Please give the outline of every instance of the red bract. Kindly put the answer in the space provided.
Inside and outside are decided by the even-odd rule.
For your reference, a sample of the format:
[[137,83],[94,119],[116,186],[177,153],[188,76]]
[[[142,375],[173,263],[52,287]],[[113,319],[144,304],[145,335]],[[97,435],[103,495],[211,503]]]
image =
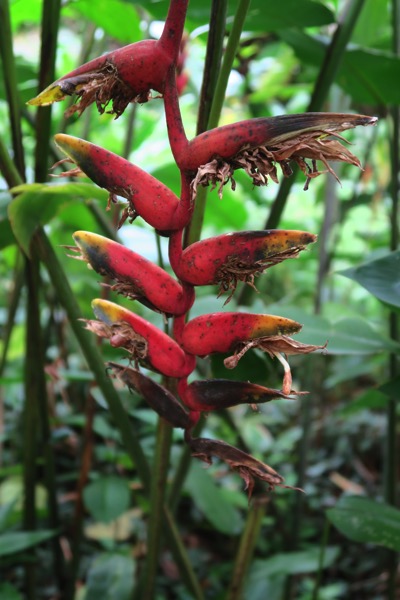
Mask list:
[[174,340],[162,331],[138,315],[112,302],[96,298],[91,304],[98,321],[86,320],[86,328],[103,338],[107,338],[112,346],[126,348],[132,360],[136,363],[140,362],[166,376],[173,377],[185,377],[193,371],[195,364],[194,357],[188,356]]
[[113,51],[94,59],[65,75],[53,83],[27,104],[43,106],[62,100],[67,96],[76,94],[80,100],[79,104],[74,105],[65,112],[68,117],[76,112],[80,115],[86,107],[95,102],[99,112],[103,113],[108,104],[112,102],[112,108],[109,112],[120,116],[130,102],[146,103],[150,98],[152,89],[162,94],[168,69],[176,61],[178,56],[188,0],[175,0],[171,5],[160,40],[143,40]]
[[223,313],[213,313],[200,316],[188,322],[183,330],[181,344],[186,352],[202,357],[218,352],[223,353],[229,352],[235,349],[237,345],[246,341],[272,336],[295,333],[301,330],[301,325],[295,321],[282,317],[270,315],[230,312]]
[[184,250],[176,272],[180,279],[196,286],[203,285],[216,284],[220,285],[220,294],[226,291],[231,292],[226,303],[230,300],[239,280],[254,286],[254,277],[268,268],[289,258],[296,258],[301,250],[311,243],[315,242],[317,236],[308,232],[291,230],[271,230],[269,231],[245,231],[226,234],[214,237],[194,243]]
[[[237,169],[244,169],[253,180],[254,185],[266,185],[269,177],[277,183],[278,179],[276,167],[277,162],[281,166],[284,176],[291,175],[290,161],[297,163],[305,174],[308,180],[319,175],[315,161],[319,160],[337,178],[327,161],[341,161],[360,166],[359,159],[340,143],[339,132],[361,125],[376,125],[377,118],[361,115],[322,113],[305,113],[247,120],[216,128],[201,134],[190,141],[176,157],[181,169],[191,171],[194,175],[192,183],[194,196],[198,185],[207,185],[218,186],[221,197],[224,184],[231,180],[234,188],[233,172]],[[306,159],[312,160],[312,166],[307,165]]]
[[161,268],[121,244],[99,235],[88,232],[78,231],[73,236],[78,248],[70,248],[79,252],[82,259],[88,262],[95,271],[116,281],[116,285],[111,286],[113,290],[139,301],[153,309],[168,315],[180,315],[186,313],[194,302],[194,293],[192,288],[187,286],[183,287]]
[[186,379],[182,379],[178,385],[178,392],[182,400],[187,407],[194,411],[205,412],[232,407],[241,404],[246,404],[255,405],[267,402],[277,398],[291,399],[293,396],[285,394],[281,390],[272,389],[256,384],[248,382],[235,381],[223,379],[215,379],[194,381],[188,385]]
[[[64,134],[58,134],[54,137],[56,143],[80,169],[85,174],[99,186],[106,189],[110,192],[112,201],[117,194],[128,200],[129,204],[124,213],[123,219],[128,218],[133,219],[137,216],[141,216],[144,220],[157,230],[164,232],[180,229],[186,225],[190,217],[190,212],[187,204],[180,202],[179,198],[166,186],[152,176],[123,158],[96,145],[81,139]],[[72,171],[73,175],[77,175],[76,171]]]

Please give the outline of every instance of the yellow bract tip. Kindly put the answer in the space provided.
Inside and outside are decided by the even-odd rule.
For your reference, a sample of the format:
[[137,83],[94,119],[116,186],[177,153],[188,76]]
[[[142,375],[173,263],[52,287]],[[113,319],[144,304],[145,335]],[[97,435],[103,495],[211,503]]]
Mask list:
[[65,95],[62,91],[59,85],[52,83],[49,87],[42,91],[39,95],[32,99],[27,102],[27,105],[38,106],[46,106],[64,99]]

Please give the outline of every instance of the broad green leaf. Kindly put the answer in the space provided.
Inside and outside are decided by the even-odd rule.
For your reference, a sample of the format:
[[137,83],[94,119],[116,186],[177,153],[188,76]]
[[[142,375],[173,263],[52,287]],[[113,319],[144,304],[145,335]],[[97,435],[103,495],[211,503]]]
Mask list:
[[[245,30],[262,31],[274,31],[281,28],[296,27],[301,28],[329,24],[335,21],[332,11],[319,2],[311,0],[285,0],[285,10],[279,3],[263,0],[252,0],[245,24]],[[208,23],[210,14],[210,4],[201,0],[190,0],[187,20],[203,24]],[[169,3],[165,0],[158,2],[148,1],[140,3],[148,9],[150,13],[160,20],[165,20]],[[239,0],[235,0],[229,3],[228,16],[232,17],[236,12]]]
[[384,394],[377,390],[371,389],[352,401],[335,413],[337,416],[344,417],[348,417],[363,410],[382,410],[387,406],[388,398]]
[[334,508],[327,510],[327,515],[329,519],[342,534],[353,541],[377,544],[396,551],[400,551],[400,510],[389,505],[366,498],[357,496],[342,496]]
[[41,531],[28,532],[22,531],[12,532],[0,534],[0,556],[8,556],[27,549],[36,545],[56,535],[58,533],[53,530],[39,530]]
[[0,219],[0,249],[3,249],[10,245],[16,244],[16,240],[12,230],[11,225],[9,219]]
[[[400,79],[400,59],[387,53],[371,49],[348,49],[345,53],[337,77],[337,83],[355,100],[365,105],[388,104],[400,104],[400,86],[395,86],[391,83]],[[292,47],[300,60],[319,68],[322,64],[330,39],[315,38],[303,32],[294,29],[289,31],[280,31],[279,35]]]
[[25,192],[30,192],[55,195],[71,195],[71,199],[75,199],[77,197],[87,199],[96,199],[104,201],[107,201],[109,195],[107,191],[91,183],[83,182],[68,182],[55,184],[47,183],[40,183],[22,184],[11,189],[13,194],[19,194]]
[[[308,550],[296,552],[278,553],[268,559],[256,562],[260,567],[262,566],[265,576],[269,576],[279,574],[285,574],[285,575],[315,572],[319,569],[320,553],[320,548],[316,547]],[[338,556],[340,549],[334,546],[325,548],[323,568],[327,568],[334,563]]]
[[116,600],[129,600],[132,596],[134,581],[134,559],[130,556],[119,554],[106,553],[99,556],[92,564],[89,570],[87,579],[85,600]]
[[39,226],[48,223],[64,205],[67,205],[78,198],[98,198],[106,201],[108,196],[107,192],[90,183],[66,183],[57,185],[43,184],[23,184],[12,189],[12,193],[20,193],[9,205],[8,212],[12,230],[18,242],[26,254],[30,257],[30,245],[32,237]]
[[43,0],[11,0],[10,7],[12,26],[14,30],[19,29],[21,26],[25,27],[30,23],[39,25],[41,20]]
[[[296,552],[279,553],[266,560],[256,560],[252,562],[246,582],[244,597],[254,600],[276,600],[282,599],[283,585],[286,576],[299,574],[316,572],[319,568],[320,552],[320,548],[313,548],[309,550]],[[323,568],[327,568],[333,564],[337,558],[339,551],[339,547],[327,547],[324,556]]]
[[19,244],[27,256],[30,256],[30,245],[33,236],[38,227],[47,223],[56,215],[61,206],[69,200],[69,196],[57,194],[53,196],[39,192],[24,192],[18,196],[10,203],[8,212],[13,232]]
[[0,598],[3,600],[24,600],[19,592],[14,586],[7,582],[8,583],[4,583],[0,584]]
[[130,490],[128,480],[124,478],[115,476],[106,476],[98,479],[86,486],[83,493],[84,502],[87,509],[95,520],[102,522],[107,523],[115,519],[128,509],[130,502]]
[[297,307],[272,305],[268,308],[270,313],[293,319],[303,324],[303,328],[300,333],[295,335],[295,339],[309,344],[321,345],[328,342],[325,352],[331,354],[349,355],[353,354],[364,355],[387,351],[392,351],[396,352],[400,350],[400,344],[396,343],[382,335],[367,320],[357,317],[345,318],[332,323],[327,319],[318,315],[312,315]]
[[129,3],[118,0],[96,0],[96,3],[89,0],[76,0],[72,5],[70,4],[66,13],[72,12],[80,15],[91,21],[96,25],[104,30],[107,34],[123,43],[130,44],[143,38],[140,26],[140,19],[138,14],[134,7]]
[[377,298],[383,302],[393,307],[400,308],[400,250],[389,254],[383,257],[363,264],[357,267],[350,268],[338,273],[357,282],[361,285]]
[[242,519],[240,514],[233,506],[231,502],[227,501],[224,495],[214,482],[208,470],[196,461],[193,461],[189,475],[185,485],[186,489],[190,494],[194,503],[203,514],[206,519],[219,531],[226,534],[234,535],[240,533],[242,526]]

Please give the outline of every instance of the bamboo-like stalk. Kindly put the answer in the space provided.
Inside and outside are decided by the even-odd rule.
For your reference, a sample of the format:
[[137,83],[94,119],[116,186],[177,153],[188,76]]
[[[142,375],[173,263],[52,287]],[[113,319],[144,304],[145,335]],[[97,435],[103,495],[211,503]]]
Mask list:
[[246,576],[251,559],[253,555],[257,540],[260,531],[268,500],[265,498],[255,498],[247,513],[247,517],[238,548],[230,580],[229,588],[227,593],[226,600],[241,600],[243,597],[243,590]]
[[[207,124],[207,129],[217,127],[221,113],[225,96],[229,76],[232,69],[234,59],[239,45],[240,39],[247,13],[250,4],[250,0],[240,0],[239,4],[237,8],[221,66],[213,97]],[[199,188],[196,197],[196,204],[191,221],[187,229],[185,236],[185,245],[191,244],[199,240],[203,223],[206,201],[207,192],[206,188]],[[219,31],[215,38],[220,40],[220,44],[223,40],[223,20],[219,19],[215,24],[211,21],[211,28],[218,25]]]
[[147,534],[147,550],[146,563],[141,584],[134,597],[141,600],[151,600],[155,597],[156,577],[158,567],[159,557],[164,521],[163,506],[165,501],[168,469],[172,436],[172,427],[163,419],[159,417],[157,425],[156,444],[153,465],[150,494],[150,511]]
[[12,32],[9,4],[9,0],[0,0],[0,55],[2,60],[3,76],[9,110],[10,125],[14,155],[14,162],[21,176],[24,178],[25,170],[25,163],[22,132],[21,125],[21,115],[20,102],[18,93],[17,78],[13,53]]
[[[39,277],[39,263],[26,260],[25,265],[25,272],[27,288],[27,310],[25,364],[25,372],[24,383],[25,387],[24,422],[24,458],[23,462],[24,496],[23,525],[25,531],[32,531],[36,529],[36,497],[35,493],[37,473],[38,439],[37,435],[38,427],[38,399],[43,390],[43,359],[40,340],[41,336],[39,313],[38,281]],[[29,600],[35,600],[36,596],[35,584],[36,580],[36,564],[29,561],[25,566],[25,597]]]
[[[57,48],[57,42],[59,26],[61,0],[44,0],[42,12],[42,27],[41,36],[42,42],[40,56],[40,64],[39,73],[38,92],[46,88],[55,78],[55,63]],[[36,116],[36,136],[35,159],[35,181],[40,182],[45,181],[48,175],[49,143],[51,132],[51,106],[38,109]]]
[[[389,398],[387,407],[385,461],[385,499],[387,503],[396,506],[398,501],[397,492],[398,447],[397,436],[397,407],[399,399],[393,395]],[[399,246],[399,208],[400,186],[398,174],[400,169],[400,108],[396,106],[391,109],[392,120],[391,159],[391,169],[392,173],[391,182],[391,196],[392,202],[390,220],[390,249],[395,252]],[[398,58],[400,55],[400,0],[392,0],[392,39],[393,52]],[[388,552],[388,589],[387,596],[388,600],[394,600],[396,596],[397,582],[397,556],[395,552]],[[389,329],[390,337],[395,341],[399,341],[400,337],[398,313],[391,311],[389,315]],[[389,358],[389,370],[390,378],[394,379],[399,373],[399,358],[392,352]]]

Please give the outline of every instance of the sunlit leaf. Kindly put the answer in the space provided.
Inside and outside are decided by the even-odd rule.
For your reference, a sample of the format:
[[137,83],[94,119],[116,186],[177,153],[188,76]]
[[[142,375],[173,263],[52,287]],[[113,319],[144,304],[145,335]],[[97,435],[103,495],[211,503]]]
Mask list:
[[48,223],[57,213],[61,206],[69,200],[68,196],[64,195],[56,195],[52,196],[33,192],[24,192],[17,197],[10,203],[8,212],[13,232],[19,244],[28,257],[30,254],[30,246],[32,237],[39,226]]
[[360,542],[377,544],[396,551],[400,551],[400,510],[386,504],[363,497],[353,496],[342,496],[334,508],[327,510],[328,519],[348,538],[354,541]]
[[357,267],[350,268],[338,273],[357,282],[365,288],[376,297],[383,302],[393,307],[400,308],[400,251],[390,253],[386,256],[363,264]]
[[89,0],[79,0],[69,5],[70,11],[84,17],[105,31],[108,35],[124,43],[130,43],[142,39],[142,33],[140,27],[140,19],[138,14],[133,5],[119,0],[98,0],[94,3]]

